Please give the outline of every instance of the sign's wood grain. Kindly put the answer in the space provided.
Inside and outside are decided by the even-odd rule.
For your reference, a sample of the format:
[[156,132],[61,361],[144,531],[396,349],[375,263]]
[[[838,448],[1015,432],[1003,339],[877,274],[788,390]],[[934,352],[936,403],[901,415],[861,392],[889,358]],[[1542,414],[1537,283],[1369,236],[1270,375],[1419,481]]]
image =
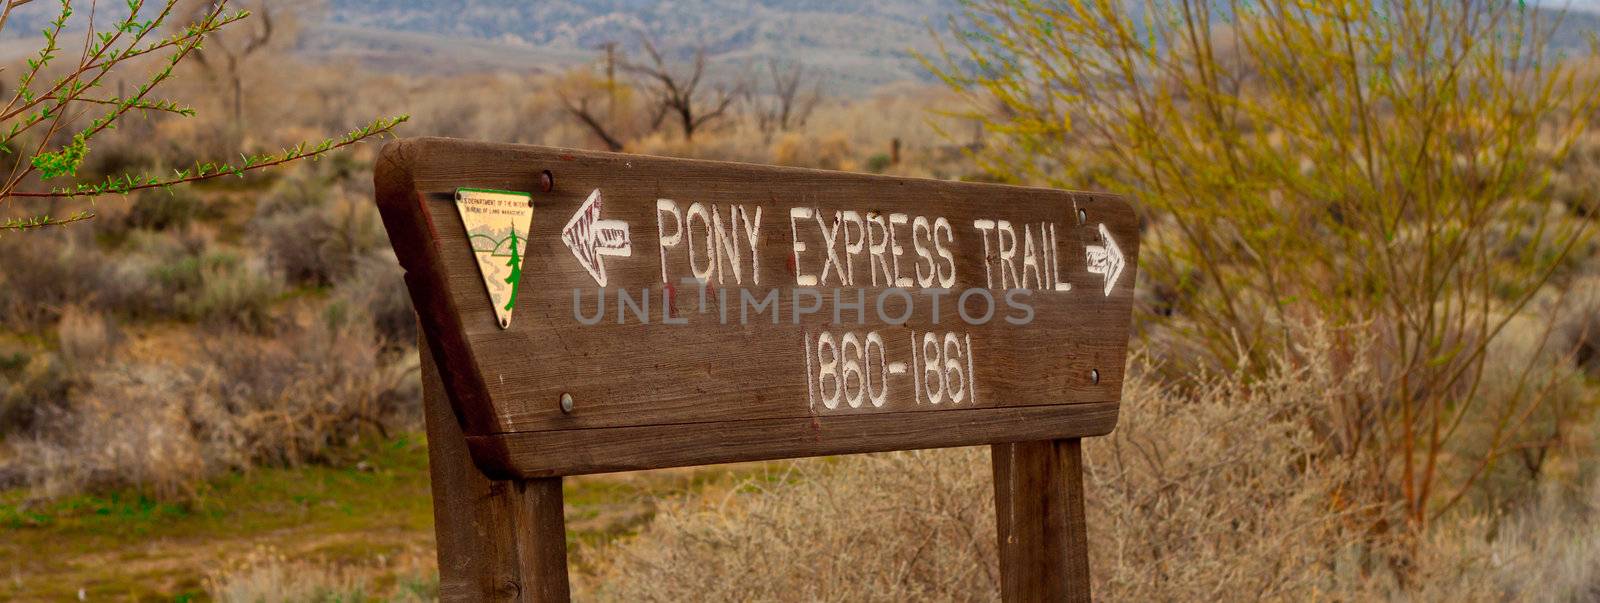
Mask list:
[[[411,139],[388,144],[376,168],[377,198],[450,398],[478,465],[499,476],[533,477],[759,459],[1082,437],[1112,430],[1122,383],[1138,251],[1138,218],[1124,200],[1107,195],[431,139]],[[454,198],[460,188],[531,191],[534,210],[510,327],[499,322]],[[994,306],[989,321],[973,324],[987,306],[981,294],[970,296],[963,316],[956,296],[972,291],[986,293]],[[902,325],[880,320],[880,296],[890,317],[914,307]],[[705,294],[684,279],[698,276],[710,281]],[[540,174],[553,175],[553,190],[540,191]],[[774,291],[773,305],[758,307]]]

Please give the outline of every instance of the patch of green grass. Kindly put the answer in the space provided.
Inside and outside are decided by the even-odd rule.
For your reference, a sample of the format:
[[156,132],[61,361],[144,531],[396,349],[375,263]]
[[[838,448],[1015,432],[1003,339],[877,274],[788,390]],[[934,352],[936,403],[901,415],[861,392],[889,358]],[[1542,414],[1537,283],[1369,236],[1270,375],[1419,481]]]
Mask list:
[[[386,441],[371,441],[338,454],[335,465],[261,469],[220,477],[202,485],[191,502],[166,502],[132,490],[85,495],[44,502],[32,501],[24,490],[0,491],[0,575],[17,578],[0,581],[0,600],[74,600],[80,587],[90,599],[175,600],[203,601],[206,574],[257,547],[269,546],[298,558],[358,564],[432,546],[433,523],[426,442],[420,434],[408,434]],[[655,517],[657,500],[716,487],[735,489],[743,484],[771,482],[786,474],[771,464],[750,464],[624,475],[586,476],[565,480],[569,554],[586,547],[597,547],[637,533]],[[379,577],[370,587],[425,595],[438,590],[436,577],[398,575]]]
[[246,551],[256,544],[282,541],[290,543],[315,542],[319,536],[372,533],[387,535],[370,543],[338,541],[314,548],[317,554],[343,558],[367,557],[392,550],[399,541],[427,541],[432,531],[431,500],[428,487],[426,445],[421,436],[409,435],[386,442],[369,443],[349,452],[353,461],[344,466],[314,466],[262,469],[223,477],[204,484],[194,502],[164,502],[135,491],[76,496],[48,502],[30,502],[25,491],[0,492],[0,572],[21,577],[0,584],[0,599],[51,599],[76,597],[78,587],[91,595],[144,598],[152,596],[168,599],[198,589],[203,577],[222,560]]

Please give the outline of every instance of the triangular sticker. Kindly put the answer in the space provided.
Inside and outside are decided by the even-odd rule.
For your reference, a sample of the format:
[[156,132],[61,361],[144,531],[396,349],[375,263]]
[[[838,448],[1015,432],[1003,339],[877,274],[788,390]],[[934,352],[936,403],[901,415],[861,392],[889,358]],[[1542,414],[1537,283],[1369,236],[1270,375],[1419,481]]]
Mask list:
[[501,329],[509,328],[519,288],[533,210],[530,193],[476,189],[458,189],[456,196],[456,203]]

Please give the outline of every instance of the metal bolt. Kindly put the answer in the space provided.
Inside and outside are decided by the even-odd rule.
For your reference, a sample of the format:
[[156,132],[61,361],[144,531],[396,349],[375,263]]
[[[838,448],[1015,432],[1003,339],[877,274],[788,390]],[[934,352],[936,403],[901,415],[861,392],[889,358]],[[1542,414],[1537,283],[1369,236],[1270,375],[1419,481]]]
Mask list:
[[543,170],[540,175],[540,186],[542,191],[547,193],[553,191],[554,179],[552,172],[548,170]]
[[1078,221],[1079,225],[1085,224],[1087,220],[1087,215],[1086,210],[1080,208],[1077,213],[1078,215]]
[[574,407],[574,399],[570,393],[562,393],[560,400],[560,408],[565,413],[571,413]]
[[1100,381],[1100,375],[1098,369],[1091,369],[1091,377],[1092,383],[1097,385]]

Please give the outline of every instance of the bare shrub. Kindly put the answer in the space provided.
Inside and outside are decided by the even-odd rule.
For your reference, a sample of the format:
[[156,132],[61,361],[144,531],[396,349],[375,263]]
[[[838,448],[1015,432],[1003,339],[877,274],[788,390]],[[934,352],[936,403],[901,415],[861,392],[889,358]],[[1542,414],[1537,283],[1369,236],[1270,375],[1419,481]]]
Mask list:
[[324,311],[330,323],[341,323],[346,320],[364,320],[369,322],[377,334],[390,346],[402,347],[412,346],[417,340],[417,321],[401,269],[392,252],[385,250],[358,261],[352,278],[340,282],[335,288],[333,300]]
[[92,303],[101,295],[98,289],[111,264],[86,236],[89,232],[60,231],[25,237],[0,237],[0,290],[0,322],[17,329],[29,329],[52,323],[67,305]]
[[[1127,384],[1122,419],[1116,433],[1087,441],[1090,544],[1096,595],[1114,601],[1271,600],[1370,600],[1418,588],[1391,565],[1393,547],[1416,547],[1415,564],[1404,575],[1433,586],[1439,600],[1491,598],[1512,570],[1491,575],[1489,540],[1453,540],[1439,536],[1412,542],[1408,533],[1381,530],[1380,498],[1363,488],[1361,459],[1336,446],[1325,430],[1339,421],[1337,398],[1358,396],[1375,384],[1361,354],[1348,354],[1333,336],[1308,337],[1298,355],[1308,363],[1278,362],[1253,382],[1228,375],[1202,376],[1179,388],[1155,382],[1142,360]],[[664,503],[655,522],[636,538],[594,554],[601,562],[592,582],[599,597],[611,600],[992,600],[997,598],[992,486],[988,456],[983,449],[952,449],[796,462],[795,472],[733,492]]]
[[221,471],[259,466],[335,460],[336,452],[367,434],[385,435],[392,428],[411,425],[418,413],[415,360],[381,365],[371,331],[356,327],[335,331],[315,326],[284,333],[272,340],[227,331],[211,334],[202,354],[192,362],[112,364],[93,371],[83,392],[74,394],[64,408],[37,421],[34,437],[17,442],[14,463],[42,496],[80,491],[133,486],[167,499],[190,496],[197,481]]
[[1553,300],[1545,299],[1541,309],[1552,315],[1551,345],[1561,352],[1568,353],[1574,363],[1592,376],[1600,376],[1600,276],[1591,275],[1578,278],[1564,287],[1562,293]]
[[66,406],[68,397],[75,384],[74,377],[59,356],[47,353],[28,354],[18,353],[7,358],[9,364],[20,364],[15,370],[0,371],[0,435],[25,433],[32,429],[43,417]]
[[259,206],[254,228],[270,261],[290,282],[318,286],[327,286],[349,277],[362,257],[387,246],[387,239],[374,206],[369,201],[344,194],[338,189],[296,179],[282,185],[268,200]]
[[35,429],[35,437],[17,443],[15,463],[37,495],[58,496],[101,487],[138,485],[163,498],[176,498],[193,493],[192,485],[205,474],[207,459],[203,444],[191,430],[183,399],[193,394],[204,378],[203,372],[156,365],[144,365],[97,371],[91,390],[71,401],[69,407],[53,414]]
[[842,131],[836,130],[821,136],[808,136],[796,133],[787,133],[779,136],[770,149],[772,161],[780,165],[836,170],[855,170],[857,166],[848,136]]
[[625,151],[639,154],[722,161],[759,161],[764,154],[760,139],[735,133],[709,131],[694,140],[686,140],[661,131],[633,140]]
[[230,377],[215,384],[215,404],[198,409],[202,417],[211,416],[217,429],[207,432],[212,439],[224,442],[235,466],[248,466],[259,463],[280,464],[330,460],[330,455],[369,432],[387,437],[391,419],[408,413],[401,407],[411,402],[393,394],[403,386],[411,366],[379,366],[377,349],[370,331],[358,326],[335,331],[318,326],[297,333],[290,337],[261,342],[259,347],[244,348],[231,343],[220,343],[207,349],[218,374]]
[[1594,217],[1600,210],[1600,136],[1590,132],[1577,142],[1561,169],[1552,175],[1551,194],[1554,200],[1566,206],[1569,210],[1586,217]]
[[190,319],[229,323],[249,330],[263,331],[272,324],[271,305],[282,291],[281,284],[267,272],[262,263],[258,259],[242,260],[224,253],[205,257],[201,266],[200,285],[197,289],[189,292],[184,307],[185,313]]
[[166,315],[215,324],[228,324],[255,331],[263,331],[272,325],[271,307],[282,291],[282,286],[267,270],[263,261],[257,257],[245,258],[228,252],[210,251],[183,254],[169,258],[152,269],[153,280],[161,287],[149,292],[158,297],[150,304]]
[[746,483],[731,492],[664,502],[654,522],[634,541],[594,553],[594,563],[602,569],[594,583],[598,599],[626,601],[729,600],[967,600],[996,598],[997,586],[992,489],[987,477],[988,455],[983,449],[920,451],[795,462],[792,469]]
[[122,219],[124,227],[156,230],[181,229],[186,227],[204,214],[205,208],[200,198],[187,188],[166,190],[144,191],[136,195],[133,202]]
[[76,306],[72,306],[63,311],[57,326],[57,337],[62,358],[75,366],[84,366],[100,362],[108,351],[114,346],[119,336],[115,324],[108,316]]
[[1463,600],[1557,602],[1594,601],[1600,594],[1600,542],[1592,537],[1600,529],[1599,482],[1593,482],[1580,497],[1541,494],[1524,509],[1499,516],[1481,515],[1468,517],[1436,527],[1418,551],[1418,566],[1427,570],[1406,585],[1405,591],[1392,592],[1390,599],[1422,601],[1459,601]]

